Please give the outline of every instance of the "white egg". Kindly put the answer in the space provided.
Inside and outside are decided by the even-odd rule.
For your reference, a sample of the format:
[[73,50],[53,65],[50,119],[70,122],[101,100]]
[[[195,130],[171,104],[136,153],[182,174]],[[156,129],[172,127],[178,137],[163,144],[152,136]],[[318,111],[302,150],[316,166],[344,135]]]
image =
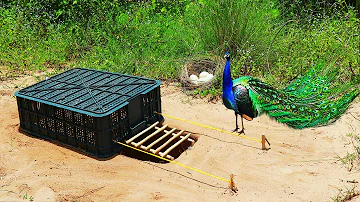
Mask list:
[[214,77],[213,74],[209,74],[207,78],[209,79],[207,80],[210,80]]
[[199,76],[200,78],[204,78],[208,77],[209,73],[205,71],[203,72],[201,72]]
[[193,73],[190,77],[190,80],[193,81],[197,81],[198,79],[199,78],[195,75]]
[[201,83],[203,83],[207,81],[207,78],[199,78],[198,82]]

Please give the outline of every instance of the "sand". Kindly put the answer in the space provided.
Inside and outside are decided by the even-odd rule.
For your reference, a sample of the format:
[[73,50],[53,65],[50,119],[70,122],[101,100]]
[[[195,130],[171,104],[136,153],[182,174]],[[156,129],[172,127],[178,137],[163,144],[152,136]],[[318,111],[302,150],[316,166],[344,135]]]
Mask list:
[[[19,121],[16,100],[13,94],[16,90],[36,82],[34,77],[26,76],[0,82],[0,201],[173,201],[316,201],[330,201],[339,194],[340,190],[350,189],[360,181],[360,165],[355,165],[349,173],[346,165],[342,164],[337,157],[355,151],[347,134],[360,134],[360,102],[354,102],[349,110],[337,121],[329,126],[299,130],[294,130],[263,115],[250,122],[244,121],[247,136],[258,139],[264,133],[271,144],[269,151],[261,150],[261,143],[164,117],[169,126],[191,131],[199,136],[198,141],[175,160],[176,161],[226,179],[230,179],[230,174],[234,174],[234,179],[239,192],[234,193],[229,190],[227,182],[169,163],[157,163],[146,161],[120,154],[107,160],[101,161],[47,141],[19,133]],[[161,86],[163,113],[193,121],[228,131],[234,128],[235,120],[233,111],[225,109],[220,100],[215,102],[209,102],[205,99],[199,99],[188,96],[175,84],[166,84]],[[355,197],[351,201],[360,201],[360,197]]]

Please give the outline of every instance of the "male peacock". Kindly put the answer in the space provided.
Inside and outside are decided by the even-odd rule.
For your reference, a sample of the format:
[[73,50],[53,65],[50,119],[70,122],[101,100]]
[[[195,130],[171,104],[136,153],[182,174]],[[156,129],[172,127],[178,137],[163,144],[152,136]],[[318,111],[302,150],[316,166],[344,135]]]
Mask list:
[[237,115],[241,115],[242,129],[239,133],[244,133],[243,117],[249,121],[263,113],[265,113],[279,122],[285,123],[290,127],[298,129],[326,125],[332,123],[342,115],[349,105],[360,93],[360,87],[359,83],[344,80],[340,81],[339,71],[335,68],[326,68],[324,64],[315,65],[308,73],[291,83],[284,90],[278,90],[259,80],[250,76],[245,76],[232,80],[230,69],[230,55],[227,51],[225,55],[226,61],[223,73],[223,89],[222,96],[223,102],[226,107],[235,111],[236,123],[236,127],[234,131],[238,131]]

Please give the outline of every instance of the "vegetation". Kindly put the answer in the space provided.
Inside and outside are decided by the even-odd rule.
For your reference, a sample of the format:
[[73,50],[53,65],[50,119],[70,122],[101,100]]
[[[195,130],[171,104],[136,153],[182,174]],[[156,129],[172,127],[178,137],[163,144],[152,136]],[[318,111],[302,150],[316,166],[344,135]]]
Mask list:
[[347,155],[343,157],[338,156],[338,159],[346,166],[348,171],[350,172],[354,167],[359,170],[360,168],[360,134],[356,135],[355,135],[351,133],[347,135],[350,139],[350,141],[353,147],[353,152],[347,152]]
[[356,190],[357,185],[353,185],[351,188],[345,187],[346,190],[340,189],[338,195],[334,197],[332,197],[332,200],[335,202],[343,202],[350,201],[354,198],[360,196],[360,192]]
[[[337,156],[337,157],[343,165],[345,165],[348,171],[351,172],[354,168],[358,171],[360,168],[360,134],[356,135],[349,133],[351,134],[347,134],[347,136],[350,140],[350,142],[353,148],[353,152],[347,152],[347,154],[343,157]],[[341,189],[339,189],[339,193],[335,197],[331,198],[336,202],[350,201],[353,198],[360,196],[360,192],[356,184],[359,183],[357,180],[347,181],[349,183],[354,183],[354,185],[350,188],[345,186],[345,190]]]
[[[239,1],[223,0],[219,1],[203,0],[184,0],[174,1],[166,0],[130,1],[56,0],[20,0],[18,1],[2,1],[0,8],[0,66],[6,66],[10,71],[19,73],[30,70],[44,70],[49,67],[59,69],[80,66],[168,80],[178,80],[180,71],[186,61],[190,58],[213,56],[222,56],[226,50],[232,53],[232,71],[234,77],[246,74],[265,78],[268,82],[284,84],[301,74],[319,61],[334,63],[344,70],[360,74],[359,32],[360,20],[356,17],[357,11],[344,1],[325,1],[320,4],[315,1],[277,1],[245,0]],[[212,93],[219,89],[221,82],[214,82],[215,86],[206,92]],[[0,69],[0,78],[6,77]]]

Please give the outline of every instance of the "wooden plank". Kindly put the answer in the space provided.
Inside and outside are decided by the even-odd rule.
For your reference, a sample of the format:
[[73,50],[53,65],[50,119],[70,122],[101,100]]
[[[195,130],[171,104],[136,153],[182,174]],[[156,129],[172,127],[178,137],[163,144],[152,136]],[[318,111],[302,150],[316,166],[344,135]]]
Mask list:
[[188,133],[185,137],[179,140],[173,145],[164,152],[165,153],[160,154],[161,157],[163,157],[169,154],[169,152],[170,152],[179,145],[187,139],[191,134],[192,133]]
[[138,137],[140,136],[151,129],[156,126],[159,122],[158,121],[156,122],[144,130],[128,140],[125,142],[128,144],[134,140]]
[[139,142],[134,145],[136,147],[138,147],[144,143],[149,139],[160,132],[164,130],[168,125],[166,123],[165,125],[160,128],[159,128],[151,134],[149,135],[145,138]]
[[166,137],[170,134],[174,132],[176,129],[176,128],[171,129],[173,130],[168,131],[162,136],[147,146],[146,147],[142,145],[141,144],[141,148],[147,151],[157,143]]
[[181,131],[177,133],[177,134],[172,137],[167,141],[155,150],[151,149],[149,150],[155,154],[157,154],[165,147],[171,142],[175,139],[179,137],[184,131],[185,130],[181,130]]

